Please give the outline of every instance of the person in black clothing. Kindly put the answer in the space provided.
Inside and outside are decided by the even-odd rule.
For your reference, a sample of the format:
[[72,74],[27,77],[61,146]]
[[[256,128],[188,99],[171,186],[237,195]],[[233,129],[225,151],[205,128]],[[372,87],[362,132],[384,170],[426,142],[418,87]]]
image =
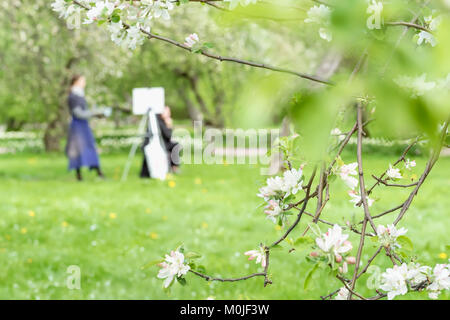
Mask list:
[[[159,128],[162,139],[167,152],[168,157],[169,167],[173,173],[179,173],[179,166],[180,162],[179,157],[179,144],[171,140],[172,136],[173,126],[173,121],[171,117],[171,109],[167,106],[162,114],[156,114],[157,123]],[[147,163],[145,154],[144,152],[144,157],[141,171],[140,176],[142,178],[150,178],[150,174]],[[146,136],[142,146],[142,150],[144,150],[145,146],[149,144],[150,137]],[[175,148],[175,151],[172,155],[172,152]]]

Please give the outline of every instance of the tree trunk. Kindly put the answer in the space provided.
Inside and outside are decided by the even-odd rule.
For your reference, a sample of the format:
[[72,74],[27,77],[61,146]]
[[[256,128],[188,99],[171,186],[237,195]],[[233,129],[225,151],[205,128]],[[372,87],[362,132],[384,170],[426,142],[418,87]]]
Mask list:
[[193,122],[196,121],[203,121],[203,114],[194,105],[187,95],[187,94],[183,88],[179,87],[178,91],[181,98],[185,104],[190,118]]
[[50,115],[50,119],[44,134],[44,144],[46,152],[57,152],[61,151],[61,146],[60,144],[61,140],[64,136],[68,129],[67,120],[69,116],[68,111],[66,104],[66,95],[67,89],[69,85],[71,74],[70,76],[70,71],[73,65],[77,61],[77,57],[71,57],[67,62],[65,69],[64,75],[61,82],[61,87],[58,96],[58,108],[54,116]]
[[67,131],[67,121],[68,115],[67,108],[64,104],[60,104],[56,115],[48,124],[44,134],[44,144],[46,152],[61,152],[61,141]]

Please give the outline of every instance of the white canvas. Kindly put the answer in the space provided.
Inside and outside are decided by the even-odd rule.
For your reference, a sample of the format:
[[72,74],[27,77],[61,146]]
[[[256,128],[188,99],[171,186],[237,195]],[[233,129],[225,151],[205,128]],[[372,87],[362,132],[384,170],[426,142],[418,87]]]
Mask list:
[[165,93],[164,88],[160,87],[153,88],[135,88],[132,93],[133,111],[133,115],[144,115],[150,107],[155,114],[159,114],[163,113],[165,105]]

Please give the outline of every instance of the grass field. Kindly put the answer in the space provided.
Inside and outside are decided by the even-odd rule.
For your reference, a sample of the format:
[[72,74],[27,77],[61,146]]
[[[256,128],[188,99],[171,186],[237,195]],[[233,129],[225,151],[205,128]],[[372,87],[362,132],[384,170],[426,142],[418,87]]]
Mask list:
[[[205,299],[210,296],[219,299],[316,299],[340,287],[336,279],[321,277],[314,280],[315,287],[307,291],[302,290],[304,279],[311,266],[304,258],[308,251],[299,249],[289,254],[287,249],[274,251],[271,257],[270,270],[274,284],[263,289],[261,277],[237,283],[209,283],[191,274],[187,276],[188,286],[174,285],[169,295],[162,290],[162,281],[156,278],[158,268],[141,269],[147,262],[158,259],[182,241],[188,249],[204,254],[200,261],[210,275],[228,277],[245,275],[259,270],[257,265],[247,260],[243,252],[257,247],[260,242],[271,242],[283,234],[265,216],[259,207],[261,200],[255,196],[264,179],[257,166],[243,165],[198,165],[184,166],[181,174],[166,182],[140,180],[137,175],[141,159],[136,157],[130,177],[124,184],[118,181],[127,155],[102,155],[102,161],[107,180],[96,180],[94,173],[86,174],[86,181],[79,183],[66,170],[66,159],[60,155],[0,155],[0,299]],[[409,229],[408,235],[413,241],[419,261],[432,265],[446,262],[450,209],[450,158],[442,158],[437,164],[401,224]],[[329,220],[342,221],[362,217],[362,211],[353,207],[342,183],[336,180],[332,185],[332,198],[322,217]],[[374,198],[383,198],[372,206],[372,212],[375,214],[400,204],[407,195],[407,190],[388,189],[380,187],[374,193]],[[368,173],[380,174],[394,157],[373,155],[364,161]],[[69,290],[66,286],[66,268],[74,264],[81,268],[81,290]],[[379,256],[375,263],[383,267],[389,266],[387,256]],[[415,293],[399,298],[414,299],[427,298],[425,293]],[[298,237],[310,218],[306,218],[292,236]],[[417,158],[417,174],[425,164],[426,158]],[[356,255],[357,238],[352,234],[353,251]],[[394,220],[391,216],[379,221],[386,223]],[[448,293],[444,293],[439,298],[448,299]],[[372,295],[367,289],[362,288],[361,292]],[[363,256],[363,261],[367,261],[370,252]],[[344,160],[355,161],[347,156]]]

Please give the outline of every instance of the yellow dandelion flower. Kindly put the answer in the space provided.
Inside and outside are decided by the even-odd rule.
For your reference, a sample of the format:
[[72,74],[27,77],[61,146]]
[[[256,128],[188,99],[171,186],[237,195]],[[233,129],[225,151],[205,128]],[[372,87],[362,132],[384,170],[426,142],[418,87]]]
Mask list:
[[228,166],[228,162],[225,160],[224,159],[223,164],[224,166]]
[[116,219],[117,218],[117,214],[115,213],[110,213],[109,216],[110,219]]
[[147,214],[151,214],[151,209],[149,208],[147,208],[146,211]]
[[196,178],[194,181],[195,184],[197,185],[201,185],[202,184],[202,180],[200,178]]
[[5,239],[9,241],[10,239],[11,241],[11,236],[9,235],[5,235]]
[[35,216],[35,212],[32,210],[31,209],[28,213],[30,217],[34,217]]
[[163,217],[162,215],[162,220],[165,221],[169,218],[168,217],[164,215]]
[[201,227],[204,229],[208,228],[208,224],[206,222],[202,222]]
[[5,253],[6,252],[6,248],[0,248],[0,253]]
[[282,228],[280,225],[276,225],[275,228],[275,230],[279,231],[283,229]]
[[206,189],[202,189],[203,194],[204,193],[207,193],[209,191]]
[[444,252],[443,252],[438,255],[440,259],[445,259],[443,260],[447,259],[448,255]]
[[158,234],[154,232],[152,232],[149,234],[150,238],[154,240],[158,238]]
[[32,258],[28,258],[27,261],[28,264],[31,264],[33,262]]
[[172,180],[171,179],[168,183],[168,185],[170,188],[174,188],[176,186],[176,182]]
[[23,234],[26,234],[27,232],[27,228],[21,228],[20,232]]
[[27,164],[34,165],[37,163],[37,158],[29,158],[27,162],[29,163]]
[[62,223],[62,227],[65,228],[69,226],[68,222],[64,221]]

